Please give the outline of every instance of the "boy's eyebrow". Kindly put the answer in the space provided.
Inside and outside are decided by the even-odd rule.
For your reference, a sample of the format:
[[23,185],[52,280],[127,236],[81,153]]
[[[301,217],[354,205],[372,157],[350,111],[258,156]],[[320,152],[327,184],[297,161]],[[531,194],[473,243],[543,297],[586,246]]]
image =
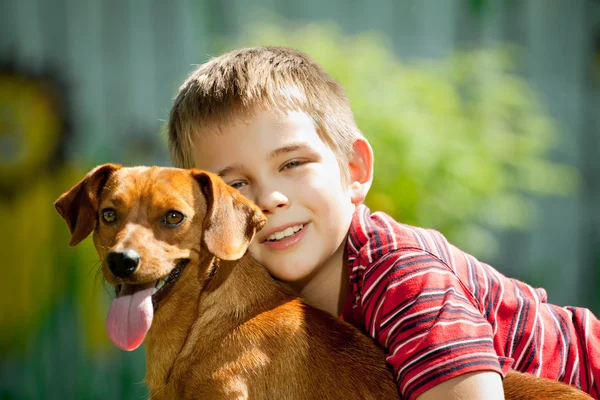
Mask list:
[[295,142],[276,149],[270,152],[268,157],[271,159],[276,157],[280,155],[298,150],[307,149],[311,148],[310,147],[307,143],[303,142]]
[[217,174],[220,177],[222,177],[232,172],[233,171],[243,169],[243,165],[240,163],[234,163],[218,171]]
[[[303,142],[294,142],[273,150],[269,153],[268,158],[271,159],[286,153],[304,149],[310,149],[310,147],[307,143]],[[217,174],[218,176],[222,177],[234,171],[243,169],[243,165],[240,163],[234,163],[218,171]]]

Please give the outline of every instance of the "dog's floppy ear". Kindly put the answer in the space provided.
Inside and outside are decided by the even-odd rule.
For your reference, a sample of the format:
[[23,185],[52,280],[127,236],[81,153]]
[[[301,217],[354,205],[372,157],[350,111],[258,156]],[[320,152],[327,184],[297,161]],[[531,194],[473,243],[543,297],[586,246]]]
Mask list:
[[243,256],[256,232],[263,228],[267,219],[256,205],[244,197],[236,190],[227,185],[219,176],[205,171],[193,170],[192,174],[199,184],[207,203],[207,213],[204,219],[203,232],[203,242],[207,249],[218,258],[225,260],[237,260]]
[[113,164],[104,164],[93,169],[78,183],[65,193],[60,196],[54,203],[56,209],[66,222],[71,233],[70,246],[75,246],[88,236],[92,232],[96,225],[100,189],[104,184],[112,172],[122,168],[121,165]]

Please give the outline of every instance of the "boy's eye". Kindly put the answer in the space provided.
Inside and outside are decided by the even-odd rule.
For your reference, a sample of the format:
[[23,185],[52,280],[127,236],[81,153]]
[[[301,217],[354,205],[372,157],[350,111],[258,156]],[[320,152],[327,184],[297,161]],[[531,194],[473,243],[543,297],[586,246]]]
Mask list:
[[290,169],[297,167],[303,164],[304,164],[304,162],[300,160],[293,160],[286,163],[282,166],[281,170]]
[[229,186],[233,187],[233,188],[238,190],[242,187],[246,185],[246,183],[242,181],[236,181],[229,183]]

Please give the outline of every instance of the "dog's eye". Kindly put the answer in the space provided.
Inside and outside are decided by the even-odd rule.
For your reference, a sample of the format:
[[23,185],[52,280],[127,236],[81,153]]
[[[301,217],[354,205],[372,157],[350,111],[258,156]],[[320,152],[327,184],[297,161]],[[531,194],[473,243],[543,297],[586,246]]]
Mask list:
[[115,210],[110,208],[109,208],[102,210],[102,220],[106,223],[111,224],[117,221],[117,216]]
[[172,210],[172,211],[167,212],[163,220],[164,223],[169,226],[175,226],[180,224],[184,219],[184,215],[180,212]]

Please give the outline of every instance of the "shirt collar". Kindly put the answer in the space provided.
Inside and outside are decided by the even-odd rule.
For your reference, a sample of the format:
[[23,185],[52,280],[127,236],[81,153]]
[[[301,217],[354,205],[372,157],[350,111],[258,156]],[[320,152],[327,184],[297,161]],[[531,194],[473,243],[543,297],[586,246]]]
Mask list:
[[368,243],[369,237],[368,233],[369,229],[370,215],[370,211],[368,207],[362,204],[358,206],[353,214],[348,237],[348,256],[349,266],[352,267],[357,259],[362,248]]
[[364,249],[368,247],[369,238],[370,214],[369,208],[364,205],[359,205],[354,212],[352,219],[348,237],[347,253],[348,265],[349,285],[347,297],[342,316],[342,318],[348,321],[352,321],[359,327],[362,320],[357,308],[360,303],[362,287],[362,277],[369,260],[362,260],[360,256],[364,257]]

